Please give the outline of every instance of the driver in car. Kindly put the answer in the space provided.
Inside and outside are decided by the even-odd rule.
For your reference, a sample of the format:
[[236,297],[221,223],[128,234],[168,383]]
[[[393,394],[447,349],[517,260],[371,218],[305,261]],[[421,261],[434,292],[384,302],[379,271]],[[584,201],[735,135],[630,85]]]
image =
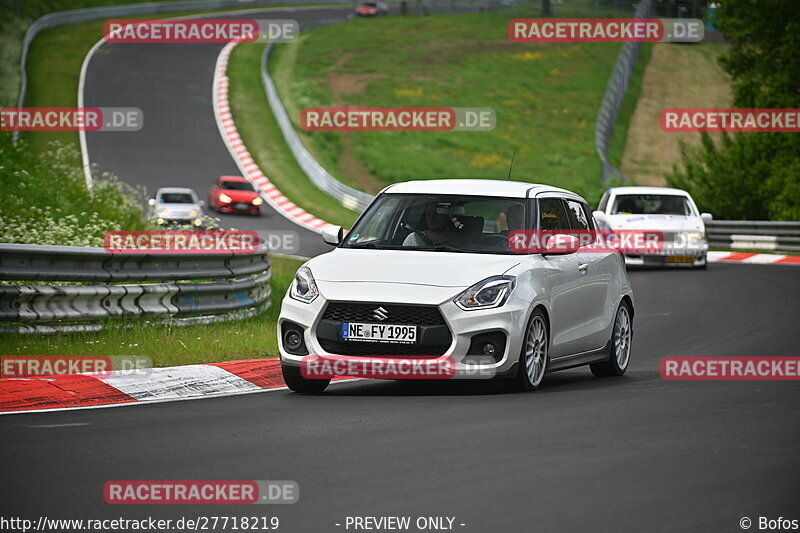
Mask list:
[[457,218],[448,213],[441,213],[437,212],[437,202],[430,202],[426,205],[425,216],[427,229],[410,233],[405,239],[403,243],[403,247],[427,247],[443,245],[450,246],[458,246],[463,244],[464,239],[462,235],[457,233],[457,230],[461,224]]

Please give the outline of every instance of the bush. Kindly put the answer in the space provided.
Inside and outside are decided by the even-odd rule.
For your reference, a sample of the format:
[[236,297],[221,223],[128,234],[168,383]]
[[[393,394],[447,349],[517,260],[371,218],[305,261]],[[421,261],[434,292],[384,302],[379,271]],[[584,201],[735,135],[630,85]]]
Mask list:
[[681,146],[683,160],[681,169],[675,168],[667,177],[668,185],[689,191],[702,210],[711,212],[716,218],[734,220],[800,220],[800,161],[797,156],[800,152],[800,139],[793,133],[755,133],[730,135],[724,134],[716,145],[707,133],[703,133],[701,145],[696,147]]
[[94,180],[91,193],[87,189],[82,168],[75,162],[81,160],[75,148],[52,142],[51,149],[40,155],[33,154],[22,142],[14,145],[9,134],[3,132],[0,136],[0,186],[3,192],[0,198],[0,242],[13,243],[88,246],[100,246],[105,231],[146,229],[149,225],[144,218],[144,190],[130,187],[109,174]]

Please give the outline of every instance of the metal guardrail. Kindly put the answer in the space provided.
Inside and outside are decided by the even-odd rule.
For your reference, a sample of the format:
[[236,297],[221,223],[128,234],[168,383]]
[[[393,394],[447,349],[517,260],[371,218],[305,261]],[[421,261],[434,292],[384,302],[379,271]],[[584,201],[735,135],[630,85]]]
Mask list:
[[[622,46],[606,88],[598,114],[596,122],[595,139],[596,150],[601,160],[602,166],[602,181],[604,185],[612,177],[616,177],[623,181],[628,181],[620,170],[612,165],[607,158],[615,124],[632,76],[641,48],[642,42],[625,42]],[[634,14],[634,18],[649,18],[652,12],[651,0],[639,0]]]
[[[347,208],[361,212],[372,202],[373,196],[345,185],[332,176],[311,154],[304,145],[296,131],[280,98],[268,71],[269,57],[273,48],[273,42],[266,46],[262,58],[261,72],[262,81],[268,102],[286,143],[302,170],[307,175],[314,185],[334,198]],[[301,30],[325,26],[341,22],[345,19],[318,21],[311,24],[301,24]]]
[[[112,253],[100,248],[6,244],[0,244],[0,281],[33,281],[38,284],[19,285],[0,285],[0,322],[10,323],[0,329],[4,331],[31,332],[72,331],[84,329],[98,329],[98,323],[111,318],[153,318],[181,324],[237,319],[263,311],[269,306],[271,269],[267,248],[263,246],[253,254],[146,254]],[[38,283],[48,281],[85,283],[73,285],[51,285]]]
[[705,224],[709,246],[713,248],[720,248],[748,250],[787,251],[800,251],[800,221],[750,221],[714,220]]

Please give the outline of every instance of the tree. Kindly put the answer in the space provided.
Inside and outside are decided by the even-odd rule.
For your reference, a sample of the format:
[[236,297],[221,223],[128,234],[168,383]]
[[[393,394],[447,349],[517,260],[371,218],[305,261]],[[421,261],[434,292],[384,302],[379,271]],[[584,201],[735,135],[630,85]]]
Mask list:
[[[720,142],[714,143],[708,134],[702,134],[700,147],[682,146],[682,164],[667,175],[667,184],[688,190],[695,198],[702,209],[712,212],[717,218],[765,220],[800,220],[800,133],[763,133],[723,134]],[[800,10],[794,0],[723,0],[715,17],[715,23],[731,46],[719,59],[721,67],[731,75],[735,107],[743,108],[800,108]]]

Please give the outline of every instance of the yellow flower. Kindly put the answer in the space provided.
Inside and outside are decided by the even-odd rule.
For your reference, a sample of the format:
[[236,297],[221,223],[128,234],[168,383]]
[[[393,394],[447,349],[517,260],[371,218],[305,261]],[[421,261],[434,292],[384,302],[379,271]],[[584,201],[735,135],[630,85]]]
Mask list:
[[512,58],[519,61],[528,61],[541,59],[544,56],[539,52],[534,52],[526,51],[521,53],[513,55]]
[[502,160],[501,156],[497,154],[477,154],[472,157],[471,164],[472,166],[480,168],[484,168],[496,165]]
[[402,97],[415,98],[423,96],[424,92],[420,87],[419,89],[395,89],[394,93],[396,97]]

